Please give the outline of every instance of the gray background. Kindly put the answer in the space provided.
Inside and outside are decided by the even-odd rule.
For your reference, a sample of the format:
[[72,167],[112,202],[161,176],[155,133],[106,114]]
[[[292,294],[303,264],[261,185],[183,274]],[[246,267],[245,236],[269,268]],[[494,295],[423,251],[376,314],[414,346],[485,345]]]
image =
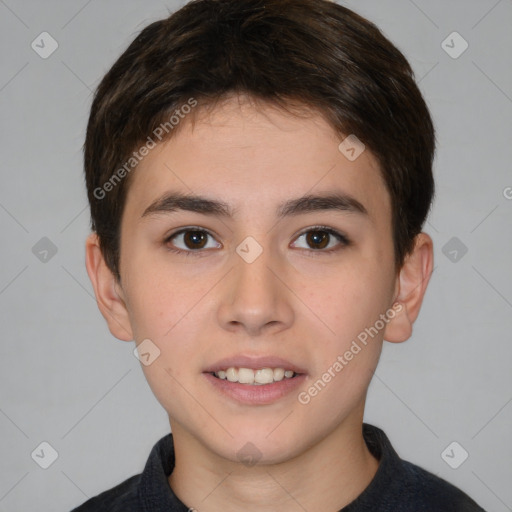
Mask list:
[[[98,311],[84,265],[84,243],[88,230],[88,212],[82,174],[82,146],[92,91],[119,54],[144,26],[183,5],[173,1],[97,0],[0,0],[0,35],[2,59],[0,81],[1,150],[0,225],[1,232],[0,311],[2,334],[0,365],[0,512],[67,510],[141,470],[154,443],[169,430],[167,415],[150,392],[131,344],[114,340]],[[438,195],[426,229],[435,241],[435,269],[413,337],[406,344],[386,345],[369,393],[366,420],[383,428],[401,456],[456,484],[489,511],[512,511],[512,374],[510,370],[512,349],[512,222],[512,56],[512,0],[450,1],[370,0],[343,2],[376,23],[409,58],[434,117],[439,143],[435,167]],[[43,30],[49,32],[60,46],[45,60],[30,47]],[[440,455],[454,440],[470,454],[466,461],[453,470]],[[447,54],[441,43],[455,30],[470,44],[467,50],[456,59]],[[37,465],[52,455],[47,448],[33,459],[30,454],[45,440],[59,455],[46,470]],[[56,255],[41,253],[48,241],[36,243],[45,236],[57,247]],[[449,461],[460,461],[462,450],[456,446]],[[454,53],[462,40],[447,41]]]

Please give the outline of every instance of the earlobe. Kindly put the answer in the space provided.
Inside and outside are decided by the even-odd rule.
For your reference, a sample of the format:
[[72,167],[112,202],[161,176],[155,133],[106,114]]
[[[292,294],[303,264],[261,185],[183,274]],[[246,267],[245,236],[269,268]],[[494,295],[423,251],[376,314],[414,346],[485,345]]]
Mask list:
[[384,339],[391,342],[397,343],[405,341],[412,335],[413,325],[419,313],[432,271],[433,265],[433,243],[431,237],[427,234],[422,232],[416,236],[414,250],[407,256],[397,279],[398,292],[395,300],[402,308],[394,308],[397,312],[395,316],[387,325],[384,334]]
[[133,335],[129,319],[129,315],[124,298],[122,294],[122,290],[114,275],[107,265],[100,248],[98,237],[96,233],[91,233],[86,240],[86,268],[94,290],[98,306],[103,316],[107,322],[110,332],[117,338],[124,341],[129,341],[133,340]]

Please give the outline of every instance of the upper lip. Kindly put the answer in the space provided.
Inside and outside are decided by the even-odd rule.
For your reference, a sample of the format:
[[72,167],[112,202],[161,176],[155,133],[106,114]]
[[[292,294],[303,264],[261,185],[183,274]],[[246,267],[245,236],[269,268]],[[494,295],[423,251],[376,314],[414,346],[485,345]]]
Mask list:
[[305,369],[291,362],[279,357],[271,356],[258,356],[260,357],[241,355],[225,358],[218,361],[208,367],[203,371],[206,373],[214,373],[231,367],[240,368],[247,368],[255,370],[265,368],[282,368],[285,370],[291,370],[298,374],[304,374],[308,372]]

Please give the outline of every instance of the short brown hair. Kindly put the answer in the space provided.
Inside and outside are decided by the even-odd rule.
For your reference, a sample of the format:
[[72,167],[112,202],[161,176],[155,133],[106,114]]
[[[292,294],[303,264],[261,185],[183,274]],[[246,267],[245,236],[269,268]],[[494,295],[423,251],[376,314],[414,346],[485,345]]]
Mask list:
[[[85,175],[91,211],[91,227],[98,234],[103,255],[116,278],[120,280],[119,265],[120,227],[129,181],[128,171],[119,172],[138,146],[142,143],[181,106],[193,99],[201,106],[211,105],[233,93],[241,93],[286,109],[293,104],[303,105],[321,113],[333,128],[342,135],[355,134],[376,157],[391,198],[396,269],[401,267],[426,219],[434,194],[432,167],[435,149],[435,134],[431,116],[406,58],[372,23],[348,9],[328,0],[193,0],[167,18],[150,24],[136,38],[108,71],[97,88],[91,110],[84,147]],[[163,141],[178,130],[167,129]]]

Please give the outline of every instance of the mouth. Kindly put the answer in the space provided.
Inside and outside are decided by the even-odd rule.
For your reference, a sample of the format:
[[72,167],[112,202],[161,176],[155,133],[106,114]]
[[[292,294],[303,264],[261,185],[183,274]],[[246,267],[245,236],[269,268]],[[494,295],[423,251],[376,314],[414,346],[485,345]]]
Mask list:
[[258,357],[245,355],[240,355],[220,360],[211,366],[204,369],[203,373],[211,389],[218,395],[243,405],[269,405],[291,396],[306,382],[308,373],[305,369],[279,357],[269,356],[262,356]]
[[266,385],[286,380],[295,378],[301,374],[292,370],[285,370],[284,368],[280,367],[273,368],[267,367],[256,369],[241,367],[229,367],[225,369],[213,372],[206,372],[221,380],[226,380],[232,383],[237,383],[256,386]]
[[[225,371],[226,375],[224,379],[216,375],[216,373],[222,374],[223,370],[216,372],[207,372],[203,374],[214,392],[224,397],[244,405],[268,405],[279,401],[296,393],[306,380],[306,374],[299,374],[293,371],[291,376],[287,377],[283,376],[282,380],[273,380],[267,383],[259,382],[243,382],[237,379],[245,380],[251,380],[252,376],[250,374],[244,379],[244,368],[238,368],[238,375],[233,372],[231,378],[238,378],[232,381],[228,380],[227,375],[230,374],[230,367]],[[279,368],[275,368],[278,372],[278,379],[281,372]],[[266,372],[267,368],[262,368],[264,377]],[[253,375],[259,371],[250,370]],[[268,373],[267,379],[270,380],[270,373]]]

